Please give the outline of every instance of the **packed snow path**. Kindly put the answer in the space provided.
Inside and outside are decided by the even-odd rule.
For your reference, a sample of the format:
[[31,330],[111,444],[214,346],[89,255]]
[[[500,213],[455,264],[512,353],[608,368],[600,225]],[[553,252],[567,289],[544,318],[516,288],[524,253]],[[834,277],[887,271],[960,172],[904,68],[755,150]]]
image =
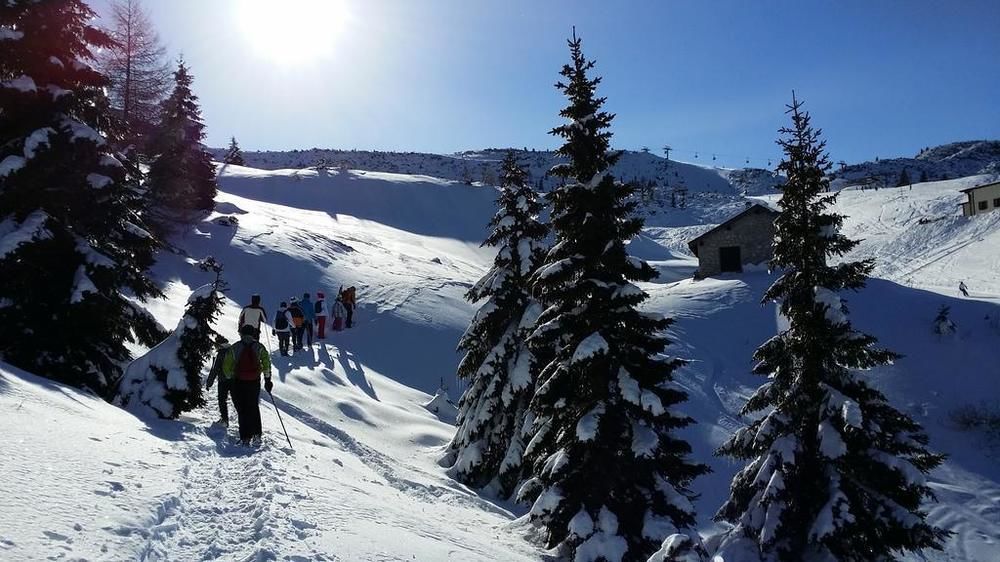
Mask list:
[[[259,447],[242,446],[235,441],[235,434],[218,425],[206,430],[199,428],[187,435],[184,454],[186,464],[182,470],[181,488],[176,495],[165,499],[159,516],[145,532],[149,542],[140,554],[140,560],[269,560],[278,558],[277,545],[287,545],[295,550],[280,553],[285,560],[331,560],[308,541],[316,524],[300,518],[310,499],[307,495],[289,491],[302,476],[289,474],[287,457],[292,450],[278,448],[271,436]],[[202,419],[211,417],[207,407],[201,410]]]
[[[163,500],[159,515],[142,534],[149,538],[140,555],[144,561],[193,560],[385,560],[411,558],[470,560],[491,559],[497,547],[518,560],[518,552],[531,552],[529,545],[483,544],[485,537],[516,543],[520,539],[509,529],[500,528],[512,519],[511,514],[444,478],[434,461],[435,448],[411,451],[409,461],[392,456],[354,438],[349,430],[354,423],[378,423],[365,412],[379,402],[371,394],[392,400],[391,391],[370,379],[366,385],[337,369],[325,369],[320,358],[342,353],[335,345],[319,344],[290,358],[276,357],[276,401],[296,449],[288,449],[273,407],[262,392],[261,407],[266,436],[261,447],[243,446],[237,442],[235,416],[229,429],[209,424],[216,415],[215,400],[186,420],[193,425],[182,441],[185,461],[179,491]],[[352,413],[359,419],[332,417],[324,404],[337,404],[336,390],[346,391],[358,409]],[[449,521],[450,531],[422,521],[414,513],[437,513],[436,521]],[[311,400],[295,393],[312,386]],[[417,437],[437,447],[443,440]],[[384,543],[376,538],[390,533],[395,539]],[[282,392],[296,398],[295,403],[279,398]],[[464,513],[461,517],[446,514],[455,508]],[[443,425],[425,418],[426,426]],[[449,540],[448,534],[466,537]],[[421,429],[416,423],[405,429]]]

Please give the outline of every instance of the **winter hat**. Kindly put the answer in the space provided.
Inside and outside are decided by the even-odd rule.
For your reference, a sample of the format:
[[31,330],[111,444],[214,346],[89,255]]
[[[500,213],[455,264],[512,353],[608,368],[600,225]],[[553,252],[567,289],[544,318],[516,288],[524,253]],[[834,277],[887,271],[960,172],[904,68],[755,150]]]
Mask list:
[[316,292],[317,298],[325,298],[325,294],[322,292]]
[[257,330],[251,325],[248,324],[243,326],[240,330],[240,335],[247,335],[254,336],[257,334]]
[[285,308],[287,307],[287,303],[285,301],[281,301],[279,307],[281,308]]
[[291,297],[290,300],[290,301],[292,304],[296,304],[298,301],[299,300],[295,297]]
[[308,292],[303,294],[303,300],[307,300],[310,298],[310,294]]
[[259,306],[261,301],[261,297],[259,294],[255,294],[251,296],[251,302],[252,306]]

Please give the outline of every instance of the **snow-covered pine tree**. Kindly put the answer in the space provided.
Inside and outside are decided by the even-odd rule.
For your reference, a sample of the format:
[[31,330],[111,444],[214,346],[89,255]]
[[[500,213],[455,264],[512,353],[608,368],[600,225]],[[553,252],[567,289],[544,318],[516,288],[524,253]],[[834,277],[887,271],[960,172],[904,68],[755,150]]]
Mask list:
[[[240,166],[245,166],[245,161],[242,152],[235,137],[231,137],[231,143],[224,159],[224,163]],[[316,167],[319,169],[320,165]]]
[[526,171],[520,167],[511,150],[502,163],[498,209],[490,224],[493,230],[483,245],[499,248],[493,267],[465,296],[471,303],[486,299],[458,346],[466,353],[458,369],[458,375],[470,382],[460,401],[456,435],[443,462],[453,477],[477,488],[487,488],[491,494],[509,498],[522,477],[522,455],[524,446],[522,427],[535,384],[534,360],[525,342],[542,308],[530,294],[529,279],[544,258],[544,240],[549,229],[538,218],[542,206],[529,184]]
[[205,136],[197,98],[191,90],[193,79],[184,61],[180,60],[174,76],[175,85],[172,93],[162,104],[160,125],[152,137],[151,150],[154,159],[150,167],[147,181],[152,203],[151,210],[161,230],[169,230],[169,222],[189,220],[193,213],[212,210],[217,189],[215,170],[210,156],[202,142]]
[[828,211],[837,196],[828,192],[830,163],[819,133],[795,96],[789,108],[793,126],[781,129],[779,144],[786,154],[778,169],[786,178],[776,222],[775,254],[770,266],[784,272],[763,296],[765,301],[777,301],[789,327],[757,349],[755,373],[769,377],[744,406],[743,414],[765,413],[756,422],[736,432],[718,453],[750,461],[733,479],[730,496],[716,517],[735,526],[722,539],[718,554],[727,559],[753,552],[762,560],[868,562],[895,559],[900,552],[939,547],[948,533],[927,523],[919,504],[934,496],[922,477],[943,460],[926,449],[928,439],[919,425],[889,404],[885,397],[854,372],[891,363],[898,355],[877,347],[875,338],[852,329],[838,291],[862,287],[873,264],[869,261],[827,264],[830,257],[843,255],[858,244],[838,232],[844,217]]
[[96,15],[80,0],[49,1],[13,0],[0,3],[0,272],[0,356],[23,369],[79,387],[101,392],[121,373],[121,364],[131,357],[124,343],[133,341],[137,329],[145,342],[159,334],[154,320],[125,297],[125,293],[141,302],[160,293],[145,273],[153,261],[155,243],[143,227],[137,182],[109,149],[104,133],[111,119],[102,76],[91,67],[93,51],[110,45],[109,37],[91,24]]
[[173,332],[148,352],[129,364],[117,388],[116,404],[134,411],[150,410],[161,418],[175,419],[180,413],[194,409],[204,404],[201,377],[203,366],[215,348],[215,342],[222,337],[210,325],[220,313],[223,303],[222,293],[224,286],[221,276],[222,266],[211,257],[201,263],[202,270],[210,270],[216,272],[216,280],[195,290],[188,300],[184,315]]
[[659,315],[640,312],[637,307],[649,296],[631,282],[652,280],[658,274],[644,261],[628,256],[624,245],[640,232],[643,221],[635,215],[634,187],[617,181],[608,171],[620,154],[609,150],[611,114],[601,110],[605,100],[594,92],[601,79],[587,77],[594,64],[586,59],[575,31],[569,45],[573,62],[560,71],[565,80],[556,84],[570,102],[560,115],[569,121],[551,131],[565,141],[557,153],[568,160],[551,171],[566,181],[549,194],[555,243],[534,278],[534,290],[546,307],[529,342],[543,365],[530,408],[534,421],[524,457],[532,466],[532,476],[519,488],[519,499],[533,501],[530,517],[546,546],[577,561],[647,560],[671,534],[689,531],[696,521],[687,485],[707,467],[689,461],[690,445],[672,434],[693,421],[674,409],[687,395],[672,385],[672,373],[683,361],[661,355],[668,343],[663,333],[672,321]]

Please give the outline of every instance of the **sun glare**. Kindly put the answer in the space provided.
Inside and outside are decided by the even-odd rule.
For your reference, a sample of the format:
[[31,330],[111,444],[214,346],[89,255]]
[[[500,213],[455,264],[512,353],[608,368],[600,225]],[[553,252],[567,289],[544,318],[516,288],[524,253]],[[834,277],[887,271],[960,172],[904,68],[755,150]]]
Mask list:
[[340,0],[242,0],[237,3],[241,26],[249,42],[260,55],[277,63],[288,64],[313,62],[332,55],[347,15]]

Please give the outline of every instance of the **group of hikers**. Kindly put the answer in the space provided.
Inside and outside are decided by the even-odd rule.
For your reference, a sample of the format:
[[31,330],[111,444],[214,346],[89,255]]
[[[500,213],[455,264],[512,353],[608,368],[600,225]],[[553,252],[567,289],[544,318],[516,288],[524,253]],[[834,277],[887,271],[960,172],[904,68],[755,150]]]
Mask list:
[[311,349],[314,333],[317,339],[326,339],[327,319],[332,311],[331,330],[338,331],[353,327],[356,302],[356,287],[339,290],[335,301],[328,312],[324,292],[316,292],[316,300],[312,301],[309,293],[304,293],[301,300],[295,297],[281,303],[270,327],[267,314],[261,303],[261,295],[251,296],[251,303],[242,309],[238,323],[240,341],[231,345],[224,341],[218,342],[218,350],[205,385],[209,389],[218,380],[219,423],[225,426],[229,423],[228,400],[231,396],[238,418],[240,442],[247,444],[263,435],[259,405],[262,375],[264,388],[269,394],[273,388],[270,352],[260,341],[261,331],[269,328],[277,338],[281,355],[290,356],[289,345],[294,352],[303,349],[303,339]]

